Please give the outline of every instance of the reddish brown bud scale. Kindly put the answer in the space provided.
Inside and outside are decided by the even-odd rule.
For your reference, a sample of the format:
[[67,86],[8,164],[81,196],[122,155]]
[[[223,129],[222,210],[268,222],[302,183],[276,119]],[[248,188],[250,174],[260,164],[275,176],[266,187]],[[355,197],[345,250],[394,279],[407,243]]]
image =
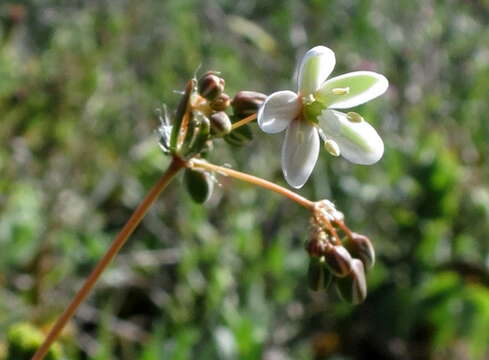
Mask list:
[[375,251],[373,246],[369,238],[363,235],[356,233],[352,233],[352,237],[346,242],[346,246],[353,256],[361,260],[363,263],[366,269],[371,269],[375,262]]
[[344,277],[348,275],[351,271],[351,266],[352,258],[348,250],[342,246],[336,245],[337,246],[332,246],[327,249],[324,255],[326,264],[330,270],[335,276],[340,277]]
[[320,257],[324,255],[326,253],[328,245],[326,241],[316,238],[312,238],[312,239],[308,241],[306,245],[306,249],[310,256],[316,257]]
[[367,293],[367,287],[364,266],[362,262],[358,259],[353,259],[351,263],[352,270],[349,276],[336,280],[336,285],[339,295],[345,300],[355,305],[362,303],[366,299]]
[[201,96],[210,101],[216,99],[224,91],[225,81],[214,73],[212,72],[208,72],[202,76],[199,80],[198,85],[198,91]]
[[223,136],[230,133],[232,129],[232,125],[231,121],[226,113],[222,111],[214,113],[210,116],[211,131],[213,135],[219,136]]
[[257,112],[261,105],[263,104],[267,97],[268,96],[260,92],[250,91],[239,91],[235,96],[232,101],[232,105],[234,113],[237,117],[242,118],[249,116]]
[[213,110],[218,111],[224,111],[230,106],[231,102],[230,96],[225,93],[222,93],[216,98],[210,102],[210,105]]

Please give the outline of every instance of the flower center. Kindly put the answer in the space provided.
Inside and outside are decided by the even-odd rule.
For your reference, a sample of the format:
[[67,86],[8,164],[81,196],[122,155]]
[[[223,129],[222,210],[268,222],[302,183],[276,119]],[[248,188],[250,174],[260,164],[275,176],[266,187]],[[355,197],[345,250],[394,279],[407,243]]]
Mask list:
[[317,101],[313,94],[309,94],[309,95],[302,97],[302,114],[304,118],[314,124],[318,124],[318,117],[321,113],[326,107],[321,102]]

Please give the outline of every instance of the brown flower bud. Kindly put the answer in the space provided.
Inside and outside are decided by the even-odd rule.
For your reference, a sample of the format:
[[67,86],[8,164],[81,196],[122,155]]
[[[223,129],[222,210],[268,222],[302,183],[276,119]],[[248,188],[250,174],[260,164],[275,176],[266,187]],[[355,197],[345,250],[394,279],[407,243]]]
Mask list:
[[249,116],[257,112],[259,108],[264,102],[268,95],[259,92],[251,91],[239,91],[235,96],[232,101],[232,105],[235,115],[241,118]]
[[337,246],[332,246],[327,249],[324,256],[326,264],[330,270],[335,276],[340,277],[344,277],[348,275],[351,271],[351,264],[352,258],[350,254],[347,249],[340,245],[335,245]]
[[371,269],[375,262],[375,251],[373,246],[369,238],[363,235],[357,233],[353,233],[351,239],[349,239],[345,245],[346,247],[354,257],[360,259],[363,263],[366,269]]
[[224,90],[225,80],[221,78],[212,72],[208,72],[202,76],[199,80],[198,85],[198,91],[201,96],[210,101],[216,99]]
[[311,236],[311,237],[306,243],[306,250],[311,257],[322,257],[325,253],[326,252],[329,245],[326,235],[324,232],[314,232]]
[[211,129],[211,133],[214,135],[219,136],[223,136],[231,132],[232,126],[231,120],[230,120],[228,115],[225,112],[222,111],[214,113],[210,116]]
[[367,287],[364,266],[362,262],[358,259],[353,259],[351,263],[351,272],[349,276],[336,280],[336,286],[339,294],[343,299],[356,305],[362,303],[366,299],[367,293]]
[[224,111],[230,106],[231,102],[230,96],[225,93],[221,93],[218,97],[211,101],[210,104],[211,108],[216,111]]

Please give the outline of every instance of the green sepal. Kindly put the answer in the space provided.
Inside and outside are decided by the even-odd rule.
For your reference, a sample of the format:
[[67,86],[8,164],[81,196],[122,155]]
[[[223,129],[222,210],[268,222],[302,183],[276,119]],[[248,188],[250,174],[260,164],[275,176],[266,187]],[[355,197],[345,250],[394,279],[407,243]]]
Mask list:
[[181,99],[176,111],[173,123],[171,136],[170,139],[170,151],[175,154],[179,153],[179,149],[177,149],[177,143],[184,116],[189,106],[189,102],[196,85],[196,79],[191,79],[193,80],[188,81]]
[[331,272],[326,267],[322,258],[314,257],[310,257],[308,269],[308,285],[310,289],[314,291],[327,290],[331,284],[333,276]]
[[251,141],[253,138],[253,133],[250,126],[247,124],[234,129],[232,132],[222,138],[228,143],[228,144],[239,147],[244,145]]
[[210,136],[210,121],[204,114],[199,111],[194,111],[191,116],[192,116],[189,126],[187,134],[183,143],[183,147],[181,151],[183,156],[188,158],[201,153],[204,149],[206,143]]
[[213,182],[205,172],[200,171],[196,170],[192,170],[187,168],[184,173],[184,182],[187,189],[192,199],[197,203],[201,204],[208,200],[212,194],[213,186]]

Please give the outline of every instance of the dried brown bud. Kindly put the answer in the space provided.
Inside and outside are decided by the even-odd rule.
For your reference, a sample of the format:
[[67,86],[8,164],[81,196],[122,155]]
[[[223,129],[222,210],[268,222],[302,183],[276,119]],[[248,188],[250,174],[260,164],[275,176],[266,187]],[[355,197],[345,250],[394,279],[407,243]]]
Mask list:
[[326,235],[324,232],[315,231],[311,236],[310,240],[306,244],[306,250],[311,257],[322,257],[326,252],[329,245]]
[[211,101],[210,104],[211,108],[216,111],[224,111],[230,106],[231,102],[230,96],[225,93],[221,93],[218,97]]
[[219,136],[223,136],[231,132],[232,128],[232,124],[231,121],[226,113],[222,111],[214,113],[210,116],[211,129],[211,133],[214,135]]
[[325,261],[328,267],[333,274],[338,277],[344,277],[348,275],[351,271],[351,266],[352,258],[350,254],[347,249],[340,245],[330,246],[326,251],[324,257],[325,257]]
[[232,105],[234,113],[237,117],[243,118],[251,115],[257,112],[259,108],[264,102],[268,95],[259,92],[251,91],[239,91],[235,96],[232,101]]
[[351,239],[349,239],[345,245],[346,247],[354,257],[360,259],[363,263],[366,269],[371,269],[375,262],[375,251],[373,246],[369,238],[363,235],[357,233],[353,233]]
[[202,76],[199,80],[198,85],[198,91],[201,96],[210,101],[216,99],[224,91],[225,81],[223,78],[221,78],[212,72],[208,72]]
[[367,293],[367,287],[365,274],[363,262],[358,259],[353,259],[351,263],[352,270],[349,276],[336,280],[336,285],[339,295],[345,300],[355,305],[361,303],[366,299]]

